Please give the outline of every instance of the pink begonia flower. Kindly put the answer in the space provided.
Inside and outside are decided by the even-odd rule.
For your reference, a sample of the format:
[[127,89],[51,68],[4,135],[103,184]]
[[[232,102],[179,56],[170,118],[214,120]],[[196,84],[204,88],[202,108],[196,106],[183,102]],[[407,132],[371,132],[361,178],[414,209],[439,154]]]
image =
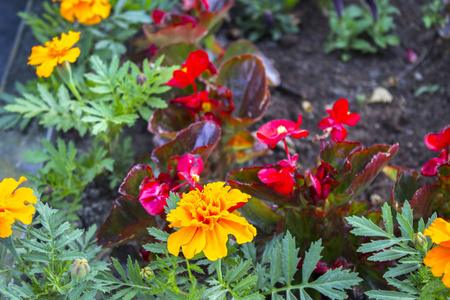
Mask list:
[[448,163],[448,155],[445,150],[443,150],[438,158],[434,158],[430,160],[424,165],[423,166],[421,171],[422,175],[427,176],[434,176],[436,175],[438,171],[438,167],[440,166]]
[[202,10],[202,8],[200,2],[202,3],[205,8],[205,10],[209,10],[210,6],[209,1],[207,0],[183,0],[183,5],[186,10],[196,9],[198,10]]
[[208,69],[212,70],[212,65],[209,60],[208,54],[202,50],[197,50],[190,53],[186,62],[182,64],[182,70],[176,70],[173,72],[173,76],[166,85],[183,88],[195,83],[195,79]]
[[178,159],[178,175],[181,180],[187,180],[190,185],[195,188],[200,178],[200,175],[203,171],[204,165],[202,160],[199,155],[185,154]]
[[435,151],[440,151],[450,146],[450,125],[448,125],[442,129],[439,133],[426,135],[424,139],[426,145],[430,150]]
[[307,130],[299,129],[302,121],[302,117],[300,114],[296,123],[289,120],[284,120],[280,119],[269,122],[260,127],[257,133],[257,138],[261,143],[269,145],[270,148],[274,148],[277,143],[281,140],[287,136],[291,136],[293,138],[300,138],[308,136],[309,132]]
[[332,110],[327,109],[326,112],[331,116],[323,118],[320,122],[318,126],[321,130],[325,130],[331,127],[331,135],[333,140],[337,141],[346,139],[347,134],[347,130],[343,126],[344,124],[350,126],[355,126],[360,119],[359,114],[355,113],[350,114],[348,110],[349,108],[348,99],[341,99],[334,103]]
[[157,179],[150,179],[146,177],[141,184],[140,192],[139,196],[139,200],[141,204],[147,212],[151,215],[157,215],[163,212],[166,205],[166,201],[169,196],[172,181],[169,175],[165,173],[161,173]]
[[283,194],[289,194],[292,192],[294,185],[294,180],[293,175],[288,168],[282,168],[278,171],[274,168],[266,168],[268,169],[263,169],[258,172],[258,176],[260,180],[268,186],[279,192]]

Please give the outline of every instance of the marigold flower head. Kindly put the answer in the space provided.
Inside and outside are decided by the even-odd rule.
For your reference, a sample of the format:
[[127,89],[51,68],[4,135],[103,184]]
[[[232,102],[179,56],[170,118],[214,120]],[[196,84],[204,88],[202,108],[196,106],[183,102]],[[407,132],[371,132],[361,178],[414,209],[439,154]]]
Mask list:
[[32,48],[32,53],[29,58],[28,65],[40,65],[36,68],[36,72],[39,77],[49,77],[53,71],[54,67],[66,61],[74,63],[80,54],[80,50],[78,47],[72,48],[73,45],[79,41],[80,32],[75,32],[69,31],[68,34],[62,33],[60,41],[58,37],[54,37],[52,41],[45,42],[45,46],[38,45]]
[[108,0],[53,0],[53,2],[57,1],[61,1],[60,13],[63,18],[70,22],[75,22],[75,18],[80,23],[87,25],[92,25],[100,23],[102,19],[109,17],[111,6],[108,2]]
[[37,200],[33,193],[33,189],[24,187],[16,189],[21,183],[27,180],[25,177],[20,177],[19,181],[17,181],[12,178],[5,178],[0,183],[0,238],[4,238],[9,237],[12,233],[11,227],[14,222],[18,220],[27,225],[31,223],[33,214],[35,213],[35,207],[32,205],[25,205],[29,203],[36,204]]
[[300,114],[298,117],[297,123],[289,120],[284,120],[280,119],[269,122],[260,127],[257,133],[257,138],[261,143],[269,145],[270,148],[274,148],[277,143],[288,135],[294,138],[300,138],[308,136],[309,132],[307,130],[299,129],[302,122],[302,117]]
[[359,114],[355,113],[349,113],[349,105],[347,99],[340,99],[334,103],[332,110],[327,109],[326,112],[331,116],[323,118],[320,122],[318,126],[322,131],[331,127],[331,135],[333,140],[344,140],[347,135],[347,130],[343,126],[344,124],[350,126],[355,126],[360,119]]
[[450,287],[450,224],[441,218],[436,218],[430,226],[426,230],[425,228],[424,234],[431,237],[432,242],[438,244],[438,245],[429,251],[428,251],[424,260],[424,264],[429,267],[434,276],[439,277],[443,275],[442,280],[445,286]]
[[180,229],[169,236],[168,243],[168,251],[172,254],[178,256],[181,247],[186,258],[190,259],[196,254],[203,251],[205,255],[209,260],[214,261],[227,255],[227,249],[226,244],[228,239],[228,235],[231,234],[235,236],[237,243],[241,244],[252,241],[256,233],[256,228],[249,224],[246,219],[233,213],[235,208],[247,202],[250,196],[236,189],[230,190],[229,186],[224,187],[224,182],[214,182],[206,185],[203,190],[196,189],[184,194],[177,208],[170,211],[166,219],[171,223],[169,227],[176,227]]

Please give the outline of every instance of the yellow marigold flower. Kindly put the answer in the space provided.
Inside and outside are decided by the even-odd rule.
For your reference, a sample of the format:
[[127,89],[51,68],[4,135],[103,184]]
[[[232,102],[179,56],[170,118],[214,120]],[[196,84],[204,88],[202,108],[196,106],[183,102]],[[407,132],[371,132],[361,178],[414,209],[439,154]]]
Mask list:
[[40,77],[49,77],[53,71],[54,67],[66,61],[74,63],[80,54],[80,49],[77,47],[71,48],[74,44],[78,42],[80,36],[80,32],[75,32],[69,31],[68,34],[62,33],[60,41],[58,37],[54,37],[52,41],[45,42],[45,46],[38,45],[32,48],[32,53],[29,58],[28,65],[39,65],[36,70],[37,75]]
[[111,6],[108,2],[108,0],[53,0],[53,2],[57,1],[61,1],[60,13],[63,18],[70,22],[75,22],[75,18],[80,23],[87,25],[92,25],[100,23],[102,19],[109,17]]
[[435,247],[429,251],[428,251],[424,260],[425,265],[431,268],[433,275],[437,277],[444,275],[442,279],[445,286],[450,287],[450,224],[441,218],[436,218],[433,222],[424,232],[425,235],[430,236],[433,243],[440,244]]
[[181,247],[186,258],[190,259],[196,254],[202,251],[209,260],[214,261],[227,255],[227,249],[226,244],[228,239],[228,235],[231,234],[235,236],[237,243],[241,244],[252,241],[256,233],[256,228],[250,224],[246,219],[233,213],[233,210],[247,202],[250,196],[236,189],[230,190],[229,186],[224,187],[224,182],[217,182],[206,185],[202,191],[197,189],[184,194],[177,208],[170,211],[166,219],[171,222],[170,227],[176,227],[180,229],[169,236],[168,243],[168,251],[177,257]]
[[5,178],[0,183],[0,238],[4,238],[8,237],[12,234],[11,225],[17,220],[18,220],[25,224],[30,224],[32,220],[32,217],[35,212],[35,207],[32,205],[25,205],[31,203],[35,204],[37,200],[33,193],[33,189],[24,187],[16,189],[21,183],[27,180],[25,177],[20,177],[19,181],[17,181],[12,178]]

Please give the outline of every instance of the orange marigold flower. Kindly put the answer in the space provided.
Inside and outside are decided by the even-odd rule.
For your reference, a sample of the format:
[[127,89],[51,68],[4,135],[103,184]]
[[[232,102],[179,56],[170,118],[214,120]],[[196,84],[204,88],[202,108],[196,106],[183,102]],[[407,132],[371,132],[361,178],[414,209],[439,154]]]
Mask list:
[[31,203],[35,204],[37,200],[33,193],[33,189],[24,187],[16,189],[21,183],[27,180],[25,177],[20,177],[19,181],[17,181],[12,178],[5,178],[0,183],[0,238],[4,238],[8,237],[12,234],[11,225],[17,220],[18,220],[25,224],[30,224],[32,220],[32,217],[35,212],[35,207],[32,205],[25,205]]
[[436,218],[433,222],[424,232],[425,235],[430,236],[433,243],[440,244],[435,247],[429,251],[428,251],[424,260],[425,265],[431,268],[433,275],[437,277],[444,275],[442,279],[445,286],[450,287],[450,224],[441,218]]
[[170,227],[176,227],[180,229],[169,236],[168,243],[168,251],[177,257],[181,247],[186,258],[190,259],[196,254],[202,251],[209,260],[214,261],[227,255],[227,249],[226,245],[228,238],[228,234],[235,235],[237,243],[241,244],[252,241],[256,233],[256,228],[250,224],[246,219],[233,213],[235,208],[248,201],[250,196],[236,189],[230,190],[229,186],[224,187],[225,182],[214,182],[206,185],[203,190],[196,189],[184,194],[177,208],[170,211],[166,219],[171,222]]
[[53,71],[54,67],[66,61],[74,63],[80,54],[80,49],[77,47],[71,48],[74,44],[78,42],[80,36],[80,32],[75,32],[69,31],[68,34],[62,33],[60,41],[58,37],[54,37],[52,41],[45,42],[45,46],[38,45],[32,48],[32,53],[29,58],[28,65],[40,65],[36,68],[36,72],[39,77],[49,77]]
[[80,23],[87,25],[92,25],[100,23],[102,19],[109,17],[111,6],[108,2],[108,0],[53,0],[53,2],[57,1],[61,1],[60,13],[63,18],[70,22],[75,22],[75,18]]

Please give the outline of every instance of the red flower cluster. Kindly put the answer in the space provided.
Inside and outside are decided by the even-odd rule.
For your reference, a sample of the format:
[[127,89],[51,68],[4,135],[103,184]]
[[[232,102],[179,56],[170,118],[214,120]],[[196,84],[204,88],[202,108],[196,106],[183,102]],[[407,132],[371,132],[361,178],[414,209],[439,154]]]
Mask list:
[[216,70],[212,63],[211,64],[209,60],[208,55],[204,50],[198,50],[190,53],[186,62],[182,64],[182,70],[175,70],[173,73],[173,78],[169,80],[166,84],[170,86],[179,87],[183,88],[188,86],[193,83],[194,86],[194,90],[196,93],[195,86],[195,79],[202,74],[205,70],[210,70],[211,73],[215,74]]
[[440,166],[449,163],[449,157],[450,135],[450,125],[448,125],[442,129],[441,132],[434,134],[429,134],[425,136],[424,141],[426,145],[430,150],[435,151],[441,151],[439,157],[430,160],[423,166],[421,171],[422,175],[427,176],[433,176],[437,174],[438,168]]
[[333,106],[333,110],[326,110],[330,116],[325,118],[321,120],[318,126],[320,129],[325,130],[331,128],[331,135],[333,140],[337,141],[346,139],[347,134],[347,130],[343,126],[344,124],[350,126],[355,126],[360,119],[359,114],[355,113],[350,114],[348,110],[349,108],[348,99],[339,99]]
[[260,127],[257,133],[257,138],[261,143],[269,145],[270,148],[274,148],[277,143],[283,139],[288,136],[295,138],[300,138],[308,136],[309,132],[307,130],[299,129],[302,122],[302,117],[300,114],[298,117],[297,123],[289,120],[282,120],[280,119],[269,122]]

